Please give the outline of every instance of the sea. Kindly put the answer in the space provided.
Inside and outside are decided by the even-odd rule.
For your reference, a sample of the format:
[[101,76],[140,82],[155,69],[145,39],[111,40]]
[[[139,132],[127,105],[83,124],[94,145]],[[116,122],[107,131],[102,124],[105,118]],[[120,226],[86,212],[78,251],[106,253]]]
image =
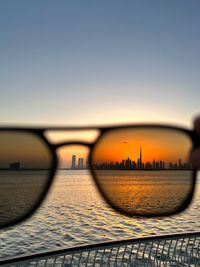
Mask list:
[[5,228],[0,231],[0,258],[4,259],[18,255],[31,254],[46,251],[61,249],[86,244],[137,237],[173,233],[200,231],[200,175],[198,174],[197,184],[193,200],[189,207],[181,213],[171,216],[159,218],[130,218],[115,211],[107,204],[98,191],[89,170],[58,170],[50,191],[40,207],[31,217],[19,224],[11,227]]

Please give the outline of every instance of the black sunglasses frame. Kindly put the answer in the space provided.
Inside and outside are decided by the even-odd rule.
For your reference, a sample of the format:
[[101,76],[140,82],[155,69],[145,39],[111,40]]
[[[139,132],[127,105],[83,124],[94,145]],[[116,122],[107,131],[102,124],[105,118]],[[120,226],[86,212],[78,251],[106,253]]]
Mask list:
[[[192,140],[193,148],[200,147],[200,136],[194,131],[193,131],[179,127],[172,126],[159,124],[134,124],[132,125],[120,125],[109,127],[105,126],[101,127],[95,127],[90,126],[84,127],[47,127],[41,128],[37,127],[33,128],[21,127],[0,127],[0,132],[7,131],[20,132],[24,132],[33,134],[40,138],[47,146],[52,156],[53,161],[46,186],[41,196],[32,208],[27,213],[16,220],[11,221],[5,224],[1,224],[1,228],[7,227],[21,222],[31,216],[36,210],[40,205],[44,199],[50,187],[55,176],[58,165],[58,159],[56,151],[59,148],[63,146],[74,145],[80,145],[88,147],[90,150],[88,159],[90,171],[94,179],[96,186],[106,202],[116,211],[129,217],[151,217],[149,218],[158,217],[169,216],[181,212],[186,209],[191,202],[194,193],[196,181],[196,170],[193,170],[192,177],[192,186],[191,191],[184,203],[175,211],[170,213],[164,213],[161,215],[145,215],[129,213],[118,208],[111,203],[102,190],[100,186],[96,177],[95,170],[92,163],[92,155],[93,149],[98,143],[104,135],[108,132],[112,130],[127,129],[147,128],[164,129],[168,129],[175,130],[181,132],[185,134]],[[77,141],[63,142],[56,144],[48,142],[50,141],[45,136],[45,132],[50,131],[77,131],[80,130],[98,130],[100,134],[97,139],[93,142],[85,142]]]

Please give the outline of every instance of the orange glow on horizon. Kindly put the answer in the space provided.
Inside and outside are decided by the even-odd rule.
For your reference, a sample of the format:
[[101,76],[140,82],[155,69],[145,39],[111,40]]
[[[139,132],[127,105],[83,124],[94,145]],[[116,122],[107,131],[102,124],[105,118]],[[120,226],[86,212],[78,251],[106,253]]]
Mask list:
[[191,141],[187,136],[180,132],[171,130],[161,129],[155,129],[151,128],[149,129],[142,129],[114,130],[104,135],[104,136],[97,146],[95,151],[93,157],[96,163],[100,163],[107,162],[107,163],[114,162],[112,163],[120,162],[127,159],[128,157],[133,161],[137,162],[138,158],[140,158],[140,145],[142,150],[142,159],[143,163],[147,162],[153,162],[154,158],[157,161],[173,162],[177,162],[181,157],[181,160],[187,162],[188,154],[191,148]]

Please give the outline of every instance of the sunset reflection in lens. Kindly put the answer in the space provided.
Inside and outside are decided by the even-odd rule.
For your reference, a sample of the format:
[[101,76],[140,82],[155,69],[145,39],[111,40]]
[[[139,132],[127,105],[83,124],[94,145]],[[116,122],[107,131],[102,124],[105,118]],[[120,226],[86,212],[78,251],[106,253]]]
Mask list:
[[183,132],[172,129],[155,127],[126,128],[111,130],[104,134],[100,140],[96,144],[91,157],[93,171],[95,175],[97,184],[107,200],[116,208],[128,214],[143,215],[161,215],[173,213],[180,208],[188,197],[192,189],[193,183],[191,166],[188,162],[188,157],[192,144],[190,138]]

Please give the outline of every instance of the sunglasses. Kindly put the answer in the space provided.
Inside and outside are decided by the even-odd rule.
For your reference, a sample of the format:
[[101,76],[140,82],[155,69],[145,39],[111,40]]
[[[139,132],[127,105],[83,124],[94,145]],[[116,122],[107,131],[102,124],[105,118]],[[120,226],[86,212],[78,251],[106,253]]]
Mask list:
[[[45,197],[52,183],[58,164],[57,151],[59,147],[70,145],[81,145],[89,147],[90,151],[88,158],[87,167],[91,172],[96,185],[106,202],[114,209],[128,216],[153,217],[171,215],[183,211],[191,202],[195,187],[196,177],[196,172],[188,161],[188,156],[193,148],[200,146],[200,137],[193,131],[181,128],[161,125],[129,125],[127,126],[105,127],[73,127],[69,128],[61,127],[37,128],[0,128],[0,228],[6,227],[20,222],[30,216],[39,206]],[[50,142],[46,136],[47,131],[77,131],[79,130],[98,130],[100,134],[95,142],[63,142],[55,144]],[[73,154],[71,168],[74,169],[83,167],[83,159],[79,159],[79,165],[76,164],[76,156]]]

